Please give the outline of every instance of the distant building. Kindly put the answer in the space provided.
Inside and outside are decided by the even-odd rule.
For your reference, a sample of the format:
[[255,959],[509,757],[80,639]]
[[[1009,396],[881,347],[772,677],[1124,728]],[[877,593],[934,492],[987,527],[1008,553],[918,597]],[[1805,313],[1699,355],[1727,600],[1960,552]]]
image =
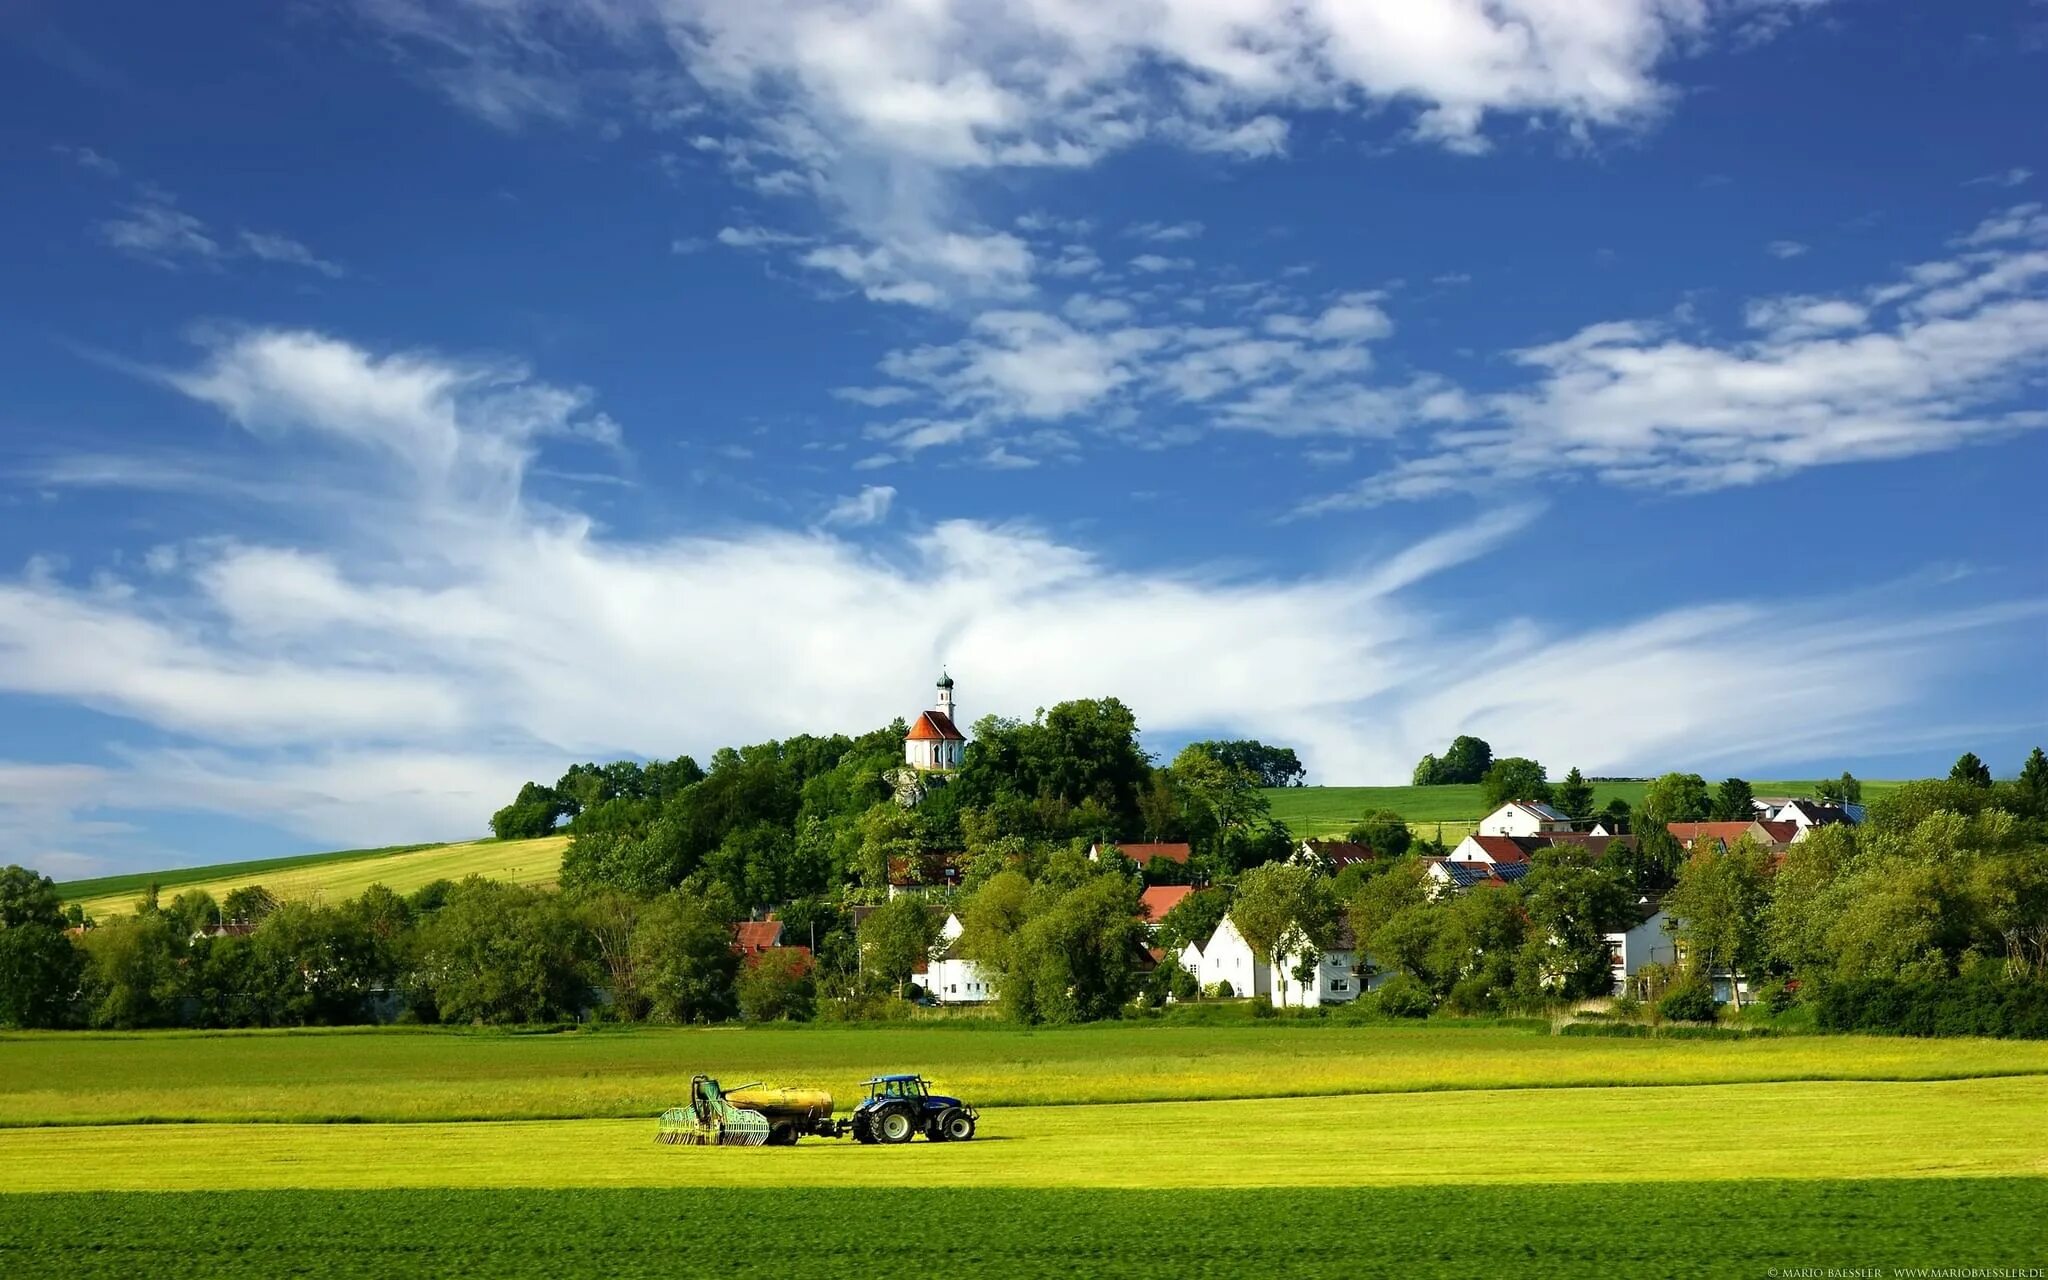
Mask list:
[[1746,837],[1767,850],[1782,852],[1801,834],[1801,829],[1791,822],[1754,820],[1749,822],[1737,821],[1682,822],[1667,823],[1667,830],[1683,848],[1690,850],[1702,839],[1724,850]]
[[1547,832],[1570,832],[1573,823],[1569,817],[1546,804],[1517,800],[1507,802],[1479,822],[1475,832],[1480,835],[1518,837],[1533,836]]
[[908,731],[905,742],[905,761],[912,769],[920,771],[945,771],[959,768],[963,759],[966,740],[956,724],[956,709],[953,697],[954,681],[943,672],[937,683],[937,696],[934,708],[921,712]]
[[1228,982],[1233,996],[1269,997],[1272,991],[1271,965],[1259,960],[1232,920],[1227,915],[1201,949],[1199,967],[1194,971],[1202,988],[1206,993],[1218,984]]
[[1673,923],[1653,898],[1641,898],[1624,919],[1610,922],[1611,927],[1604,935],[1612,961],[1613,993],[1624,994],[1629,980],[1647,964],[1675,965],[1677,961],[1677,945],[1672,933]]
[[1162,885],[1147,887],[1140,895],[1140,919],[1150,928],[1156,931],[1160,923],[1173,908],[1195,891],[1191,886],[1177,885]]
[[1334,876],[1351,866],[1372,861],[1376,856],[1374,850],[1364,843],[1344,840],[1308,839],[1300,842],[1289,860],[1292,864],[1309,867],[1325,875]]
[[1099,861],[1104,850],[1115,850],[1136,863],[1142,870],[1157,858],[1185,866],[1191,857],[1191,846],[1186,843],[1143,843],[1099,842],[1090,846],[1088,856],[1091,861]]
[[1358,975],[1358,948],[1349,925],[1342,925],[1331,946],[1321,950],[1305,982],[1295,972],[1305,950],[1299,935],[1292,931],[1275,947],[1271,999],[1275,1007],[1317,1008],[1325,1005],[1349,1003],[1362,994],[1363,982]]

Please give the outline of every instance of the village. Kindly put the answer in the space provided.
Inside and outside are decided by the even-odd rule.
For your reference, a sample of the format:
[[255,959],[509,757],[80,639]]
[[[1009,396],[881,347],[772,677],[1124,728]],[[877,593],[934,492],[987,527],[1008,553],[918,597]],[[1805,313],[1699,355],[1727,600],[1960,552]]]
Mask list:
[[[1094,842],[1088,859],[1123,858],[1145,879],[1137,916],[1151,942],[1135,960],[1142,970],[1173,963],[1190,976],[1201,998],[1243,1000],[1303,1010],[1348,1004],[1382,987],[1396,972],[1361,947],[1349,924],[1341,921],[1326,946],[1315,947],[1292,929],[1263,957],[1227,911],[1209,933],[1171,953],[1157,942],[1166,917],[1190,898],[1215,889],[1190,879],[1190,842]],[[1430,900],[1503,889],[1523,881],[1540,850],[1574,847],[1597,861],[1613,849],[1635,849],[1639,838],[1613,817],[1574,818],[1541,801],[1517,799],[1500,804],[1445,853],[1419,858]],[[938,939],[912,973],[917,1000],[938,1007],[982,1006],[1000,1000],[996,978],[961,950],[965,923],[950,903],[962,884],[965,858],[947,851],[929,851],[890,862],[886,897],[926,899]],[[1689,852],[1703,844],[1723,851],[1745,841],[1769,854],[1775,869],[1790,848],[1825,826],[1861,824],[1864,806],[1784,796],[1757,796],[1749,821],[1689,821],[1663,824],[1680,849]],[[1650,966],[1679,967],[1686,959],[1676,922],[1658,897],[1638,894],[1620,916],[1600,922],[1611,967],[1611,995],[1628,994],[1632,980]],[[913,806],[962,764],[967,740],[958,725],[954,680],[941,674],[934,704],[913,719],[904,742],[905,766],[894,778],[900,803]],[[1382,858],[1370,845],[1355,840],[1304,838],[1294,844],[1287,863],[1332,879]],[[748,959],[784,951],[799,967],[810,963],[811,949],[800,939],[788,938],[772,915],[734,925],[735,950]],[[1723,967],[1709,974],[1716,1002],[1748,998],[1749,976]],[[855,927],[877,908],[867,905],[851,908]]]

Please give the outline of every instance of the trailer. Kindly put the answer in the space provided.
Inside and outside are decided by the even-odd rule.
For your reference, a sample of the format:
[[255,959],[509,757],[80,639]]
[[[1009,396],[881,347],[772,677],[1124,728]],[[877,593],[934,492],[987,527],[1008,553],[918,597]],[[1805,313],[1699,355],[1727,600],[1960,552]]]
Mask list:
[[775,1087],[756,1082],[727,1091],[715,1079],[700,1073],[692,1077],[689,1104],[663,1112],[656,1141],[673,1145],[726,1146],[794,1145],[803,1136],[837,1138],[851,1135],[860,1143],[901,1144],[922,1133],[931,1141],[966,1141],[974,1138],[978,1112],[957,1098],[936,1094],[920,1075],[880,1075],[865,1082],[866,1095],[848,1119],[835,1119],[833,1097],[824,1090]]

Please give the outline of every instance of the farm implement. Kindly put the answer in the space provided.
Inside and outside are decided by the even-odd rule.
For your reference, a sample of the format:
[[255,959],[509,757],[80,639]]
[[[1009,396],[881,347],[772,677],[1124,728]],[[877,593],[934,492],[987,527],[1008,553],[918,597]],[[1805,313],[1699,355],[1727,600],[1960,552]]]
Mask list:
[[726,1091],[714,1079],[701,1074],[692,1077],[689,1104],[663,1112],[656,1141],[673,1145],[722,1146],[794,1145],[801,1136],[837,1138],[850,1135],[863,1144],[895,1145],[909,1142],[921,1132],[930,1141],[966,1141],[974,1138],[979,1112],[956,1098],[934,1094],[928,1082],[916,1075],[880,1075],[865,1082],[867,1094],[848,1119],[834,1118],[832,1096],[823,1090],[770,1087],[757,1083]]

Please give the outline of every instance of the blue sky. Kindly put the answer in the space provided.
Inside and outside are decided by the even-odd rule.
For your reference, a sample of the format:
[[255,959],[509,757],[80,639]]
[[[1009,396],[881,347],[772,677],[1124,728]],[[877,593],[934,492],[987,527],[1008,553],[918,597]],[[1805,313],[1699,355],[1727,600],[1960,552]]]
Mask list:
[[970,716],[1113,692],[1134,706],[1155,751],[1217,732],[1296,744],[1319,782],[1388,782],[1460,731],[1587,773],[1919,774],[1973,748],[2005,773],[2048,731],[2048,580],[2039,553],[2048,363],[2048,8],[1781,0],[1392,3],[713,0],[342,0],[209,6],[202,22],[155,5],[21,9],[0,20],[0,639],[0,856],[65,874],[472,833],[521,780],[587,757],[665,756],[802,731],[858,731],[923,705],[943,661]]

